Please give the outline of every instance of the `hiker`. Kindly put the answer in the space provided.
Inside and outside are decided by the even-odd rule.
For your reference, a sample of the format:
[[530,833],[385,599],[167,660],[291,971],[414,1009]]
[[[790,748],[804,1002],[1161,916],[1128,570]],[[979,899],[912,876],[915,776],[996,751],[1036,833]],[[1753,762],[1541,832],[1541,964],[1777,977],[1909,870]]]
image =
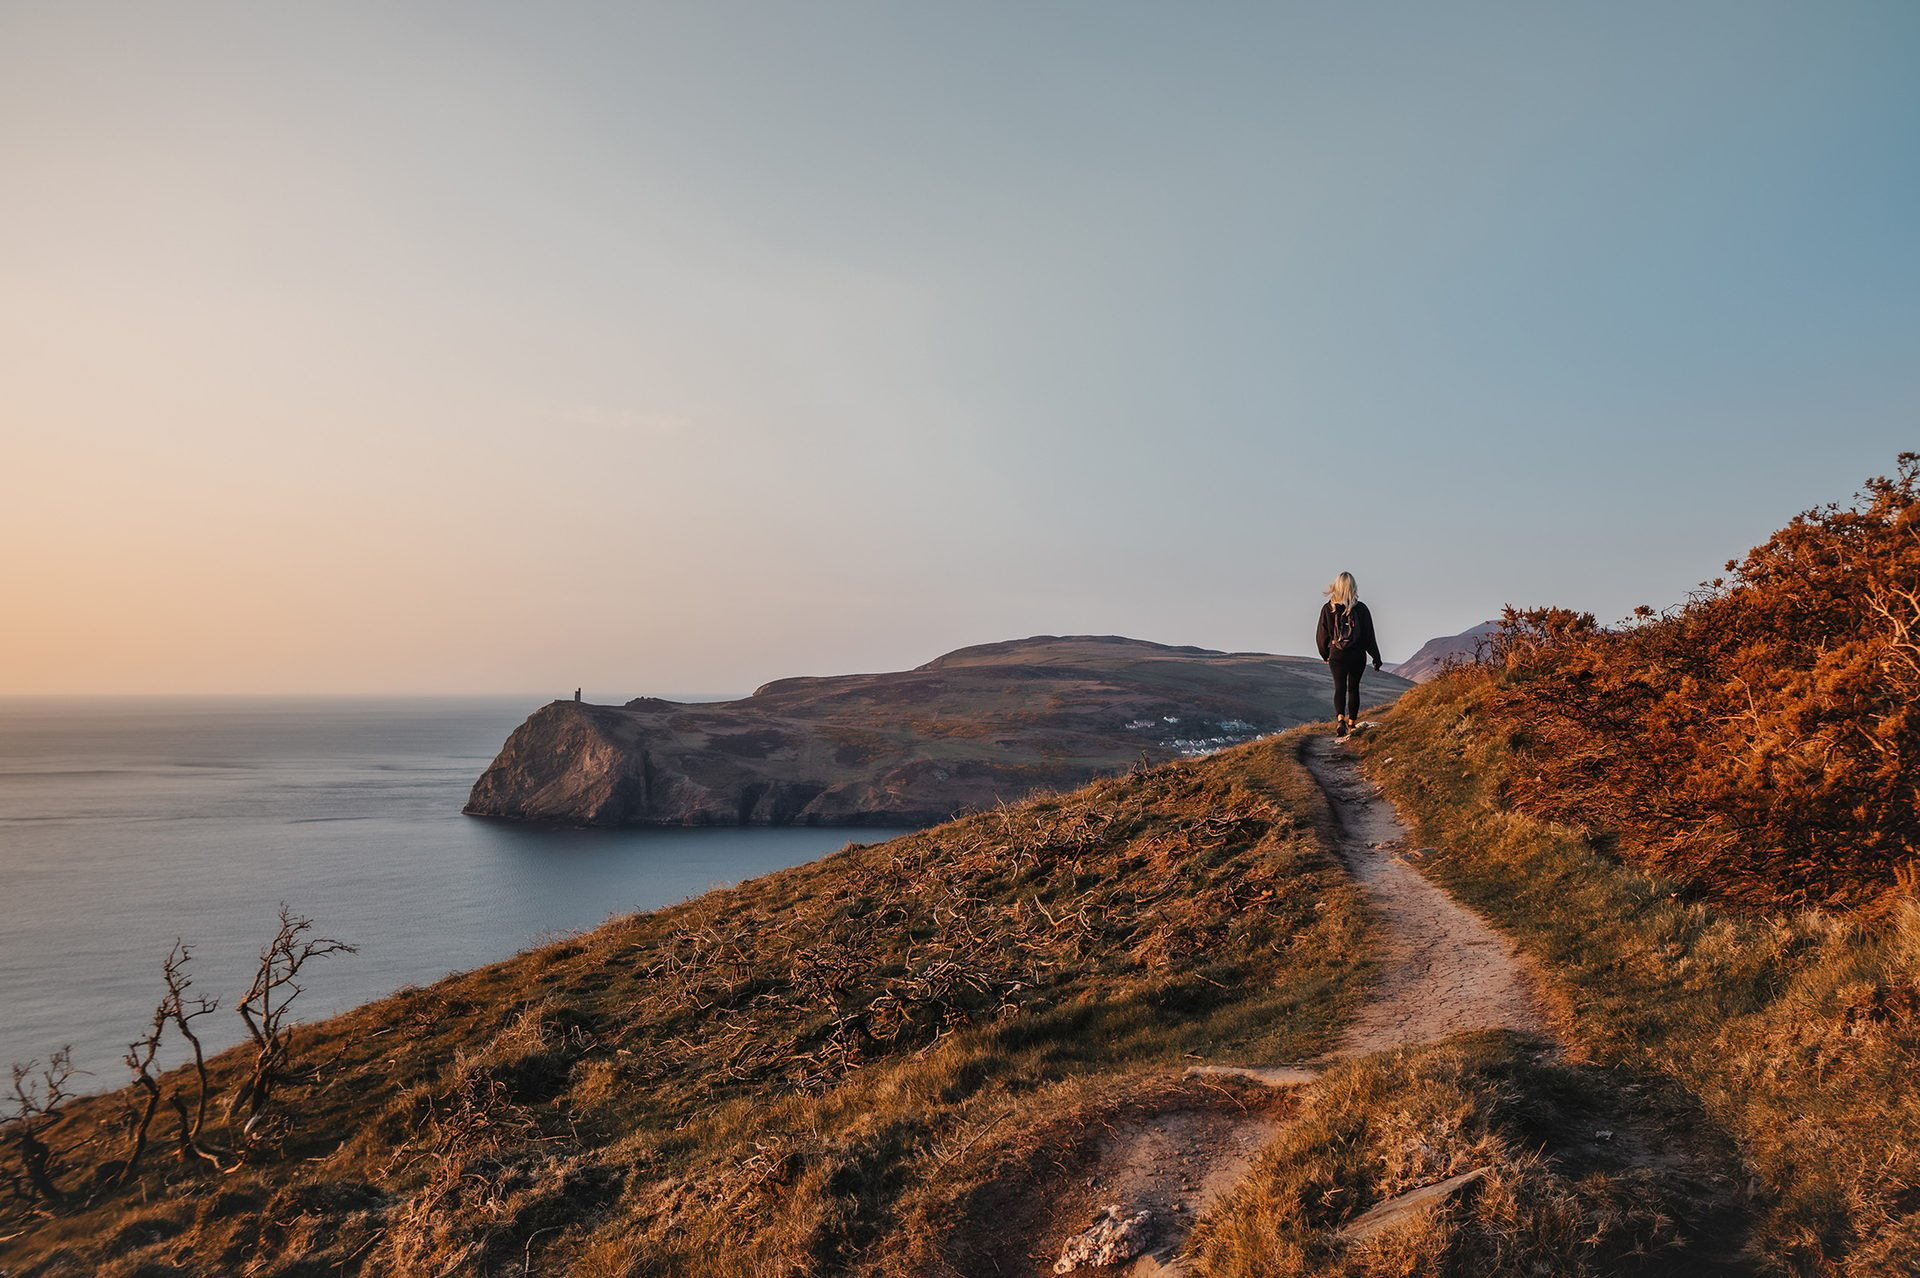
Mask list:
[[1337,737],[1345,737],[1358,725],[1359,685],[1369,656],[1376,671],[1381,668],[1381,657],[1369,609],[1358,599],[1356,579],[1349,572],[1341,572],[1326,590],[1328,600],[1321,610],[1316,633],[1316,644],[1321,657],[1326,660],[1333,678]]

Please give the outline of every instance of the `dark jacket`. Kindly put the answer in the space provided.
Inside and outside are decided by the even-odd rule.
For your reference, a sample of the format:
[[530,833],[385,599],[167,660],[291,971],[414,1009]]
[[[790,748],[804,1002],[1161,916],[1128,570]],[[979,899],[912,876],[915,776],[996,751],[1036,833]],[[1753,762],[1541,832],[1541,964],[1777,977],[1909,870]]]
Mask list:
[[[1371,657],[1377,667],[1382,660],[1370,612],[1365,603],[1356,601],[1352,606],[1354,642],[1343,651],[1341,664],[1348,666],[1364,665],[1367,657]],[[1322,607],[1316,632],[1316,642],[1319,653],[1323,660],[1332,660],[1330,645],[1334,632],[1335,605],[1330,601]]]

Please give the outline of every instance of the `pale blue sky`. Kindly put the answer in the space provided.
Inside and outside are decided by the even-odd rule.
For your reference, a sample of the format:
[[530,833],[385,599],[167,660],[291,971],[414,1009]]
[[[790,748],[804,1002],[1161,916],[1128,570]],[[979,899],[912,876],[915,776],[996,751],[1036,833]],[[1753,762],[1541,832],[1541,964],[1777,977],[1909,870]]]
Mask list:
[[1130,5],[1126,4],[0,4],[0,445],[12,459],[0,521],[0,574],[22,619],[0,641],[0,691],[729,691],[785,674],[901,667],[962,644],[1042,632],[1115,632],[1179,643],[1304,653],[1324,580],[1353,570],[1394,659],[1513,603],[1564,603],[1616,618],[1638,603],[1669,604],[1804,506],[1844,497],[1920,439],[1920,7],[1910,3]]

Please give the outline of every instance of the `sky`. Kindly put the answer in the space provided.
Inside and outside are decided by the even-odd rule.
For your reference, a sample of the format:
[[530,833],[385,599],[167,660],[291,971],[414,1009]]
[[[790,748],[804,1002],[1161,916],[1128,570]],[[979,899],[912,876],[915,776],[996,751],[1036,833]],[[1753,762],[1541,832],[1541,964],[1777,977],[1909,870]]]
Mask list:
[[640,693],[741,692],[780,676],[904,668],[961,645],[1043,633],[1108,633],[1237,650],[1307,653],[1323,586],[1353,571],[1392,661],[1517,603],[1589,608],[1605,620],[1674,602],[1800,510],[1847,497],[1920,441],[1920,5],[1885,3],[873,3],[109,3],[0,0],[0,693]]

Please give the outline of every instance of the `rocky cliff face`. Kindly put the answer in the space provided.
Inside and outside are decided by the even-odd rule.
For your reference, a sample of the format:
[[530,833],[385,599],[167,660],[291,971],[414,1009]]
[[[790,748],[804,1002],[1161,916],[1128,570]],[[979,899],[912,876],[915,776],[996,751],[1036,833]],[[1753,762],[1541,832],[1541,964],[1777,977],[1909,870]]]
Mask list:
[[467,811],[520,819],[559,821],[589,825],[619,823],[625,813],[647,806],[646,753],[626,745],[618,710],[572,702],[555,702],[537,711],[511,734],[503,749],[472,790]]
[[[914,670],[883,674],[779,680],[734,703],[687,704],[645,697],[618,707],[554,701],[521,724],[474,787],[465,811],[475,815],[574,825],[714,824],[925,825],[1045,787],[1072,787],[1135,763],[1199,753],[1328,715],[1329,688],[1322,664],[1312,659],[1177,648],[1120,638],[1051,636],[958,650]],[[1410,685],[1390,675],[1370,674],[1364,690],[1382,702]]]

